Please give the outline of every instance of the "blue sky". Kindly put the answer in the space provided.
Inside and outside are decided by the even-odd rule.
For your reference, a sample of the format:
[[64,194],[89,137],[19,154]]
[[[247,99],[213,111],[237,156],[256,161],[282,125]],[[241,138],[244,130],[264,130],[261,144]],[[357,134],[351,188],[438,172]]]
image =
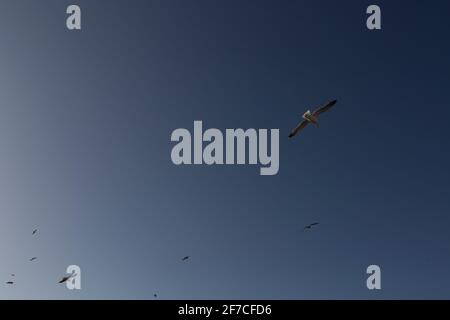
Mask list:
[[[76,1],[82,9],[82,32],[69,32],[65,27],[67,1],[10,1],[3,1],[0,13],[0,71],[0,216],[0,278],[7,282],[11,272],[16,274],[15,286],[0,285],[0,298],[115,299],[147,299],[157,292],[161,299],[366,299],[449,298],[449,213],[448,88],[449,81],[448,2],[376,1],[382,10],[382,31],[371,32],[365,28],[367,1],[205,1]],[[257,166],[174,166],[170,158],[172,131],[178,128],[193,130],[193,120],[202,120],[205,128],[280,128],[280,173],[273,177],[260,177]],[[322,117],[320,130],[310,126],[293,141],[286,137],[304,111],[335,98],[339,100],[337,107]],[[71,263],[82,267],[82,291],[71,291],[56,283]],[[375,263],[382,269],[382,291],[366,290],[366,268]],[[322,224],[310,233],[302,232],[304,225],[317,221]],[[36,226],[40,231],[36,238],[30,235]],[[39,259],[32,264],[27,260],[34,255]],[[192,260],[180,262],[188,254]]]

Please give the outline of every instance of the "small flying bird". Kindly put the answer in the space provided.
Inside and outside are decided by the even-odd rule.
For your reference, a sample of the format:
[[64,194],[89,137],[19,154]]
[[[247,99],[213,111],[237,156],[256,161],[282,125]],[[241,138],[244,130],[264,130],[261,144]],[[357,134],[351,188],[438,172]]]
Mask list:
[[182,258],[182,261],[186,261],[186,260],[190,259],[190,256],[186,256]]
[[15,274],[11,274],[12,277],[15,277]]
[[15,283],[13,281],[9,281],[5,283],[9,285],[11,285]]
[[331,101],[325,105],[319,108],[312,113],[311,112],[310,110],[306,111],[302,116],[303,120],[290,132],[289,137],[290,138],[294,137],[296,135],[310,123],[312,123],[318,127],[319,127],[318,120],[319,115],[331,109],[337,102],[337,100],[332,100],[334,101]]
[[68,276],[64,276],[58,283],[64,283],[71,279],[72,277],[76,276],[76,273],[74,273]]
[[152,295],[155,297],[153,298],[157,298],[158,297],[157,294]]
[[33,258],[29,259],[29,261],[33,261],[37,260],[37,257],[31,257]]
[[319,225],[319,224],[320,223],[316,222],[314,223],[313,223],[304,227],[304,230],[312,229],[312,227]]
[[32,233],[32,235],[35,235],[38,231],[38,229],[34,229]]

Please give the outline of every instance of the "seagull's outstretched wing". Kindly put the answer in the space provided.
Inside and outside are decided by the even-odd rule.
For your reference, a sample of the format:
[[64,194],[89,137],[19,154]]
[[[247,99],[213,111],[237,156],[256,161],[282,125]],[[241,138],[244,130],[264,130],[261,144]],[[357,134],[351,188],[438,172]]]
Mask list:
[[63,277],[59,282],[60,283],[64,283],[66,282],[77,275],[78,274],[74,273],[68,276]]
[[307,126],[309,122],[306,120],[304,120],[301,122],[290,132],[289,137],[290,138],[294,137],[295,135]]
[[334,100],[330,102],[314,111],[313,114],[314,117],[318,117],[321,114],[331,109],[337,102],[337,100]]

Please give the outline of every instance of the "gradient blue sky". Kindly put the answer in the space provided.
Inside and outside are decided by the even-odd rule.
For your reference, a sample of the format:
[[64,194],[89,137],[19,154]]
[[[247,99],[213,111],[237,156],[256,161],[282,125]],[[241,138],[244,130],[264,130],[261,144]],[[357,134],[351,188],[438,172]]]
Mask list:
[[[60,1],[2,0],[0,10],[0,280],[4,283],[15,272],[16,285],[0,284],[0,298],[117,299],[146,299],[157,293],[161,299],[343,299],[450,298],[450,227],[449,120],[450,46],[448,41],[450,5],[448,1],[262,1],[258,0]],[[280,173],[274,177],[261,177],[257,166],[173,166],[170,157],[170,133],[177,128],[192,128],[194,120],[202,120],[205,128],[280,128]],[[295,141],[286,138],[301,113],[335,97],[340,101],[334,110],[323,117],[321,129],[307,128]],[[56,283],[71,263],[82,267],[82,291],[71,291]],[[66,6],[75,3],[82,7],[83,31],[71,32],[65,28]],[[382,7],[383,31],[369,32],[365,26],[367,5],[376,3]],[[376,292],[367,290],[365,268],[371,264],[381,265],[383,290]],[[301,232],[304,225],[319,220],[321,226],[309,233]],[[37,237],[30,236],[34,228],[41,229]],[[189,262],[179,261],[185,255],[193,256]],[[39,258],[33,263],[27,262],[32,255]]]

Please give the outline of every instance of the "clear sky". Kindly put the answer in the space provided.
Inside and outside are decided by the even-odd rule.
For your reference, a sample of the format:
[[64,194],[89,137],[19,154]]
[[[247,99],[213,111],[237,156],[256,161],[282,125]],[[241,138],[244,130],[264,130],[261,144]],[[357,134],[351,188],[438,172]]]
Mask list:
[[[0,298],[117,299],[152,299],[155,292],[162,299],[363,299],[450,298],[450,211],[449,136],[450,30],[448,1],[321,1],[201,0],[118,1],[2,0],[0,10]],[[259,176],[259,166],[174,166],[170,157],[172,131],[178,128],[193,130],[193,120],[202,120],[205,128],[280,128],[280,170],[278,176]],[[292,141],[286,137],[305,111],[332,99],[340,100],[334,109],[322,117],[320,129],[309,127]],[[57,283],[71,263],[82,267],[82,290],[72,292]],[[82,8],[82,31],[71,32],[66,29],[66,6],[75,3]],[[382,31],[370,32],[366,27],[366,7],[374,2],[382,8]],[[382,269],[382,291],[366,290],[366,268],[375,263]],[[303,232],[303,226],[316,221],[321,224],[310,232]],[[16,273],[14,286],[6,285],[11,273]],[[39,234],[31,236],[33,228],[39,228]]]

